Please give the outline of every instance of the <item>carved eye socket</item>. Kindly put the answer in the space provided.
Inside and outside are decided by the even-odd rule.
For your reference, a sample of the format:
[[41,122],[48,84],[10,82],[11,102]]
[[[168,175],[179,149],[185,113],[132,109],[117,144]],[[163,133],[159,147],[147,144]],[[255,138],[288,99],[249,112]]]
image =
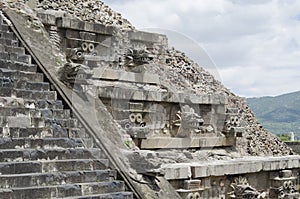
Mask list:
[[133,123],[136,121],[136,115],[133,113],[132,112],[129,116],[130,121]]
[[82,50],[86,52],[89,48],[89,46],[87,42],[83,42],[81,45]]
[[93,52],[95,48],[94,44],[92,43],[91,42],[88,46],[88,50],[89,52]]
[[288,181],[288,186],[290,189],[293,188],[293,182],[292,181]]
[[141,123],[143,118],[141,113],[137,113],[136,116],[136,121],[139,123]]
[[283,184],[283,188],[286,189],[289,187],[289,182],[287,181],[286,180]]
[[189,193],[186,197],[186,199],[194,199],[194,194],[193,193]]
[[200,199],[200,195],[197,191],[195,194],[194,192],[194,199]]

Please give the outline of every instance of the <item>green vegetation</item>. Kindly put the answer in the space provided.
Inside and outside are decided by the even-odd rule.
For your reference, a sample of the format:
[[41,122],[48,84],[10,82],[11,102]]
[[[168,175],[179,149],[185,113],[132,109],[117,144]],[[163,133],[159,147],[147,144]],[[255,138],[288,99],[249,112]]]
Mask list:
[[290,136],[287,134],[279,134],[281,135],[277,135],[281,141],[286,142],[290,141]]
[[294,131],[296,139],[300,139],[300,91],[298,92],[290,93],[274,97],[270,97],[252,98],[247,99],[249,105],[256,116],[263,126],[271,132],[278,135],[287,134]]

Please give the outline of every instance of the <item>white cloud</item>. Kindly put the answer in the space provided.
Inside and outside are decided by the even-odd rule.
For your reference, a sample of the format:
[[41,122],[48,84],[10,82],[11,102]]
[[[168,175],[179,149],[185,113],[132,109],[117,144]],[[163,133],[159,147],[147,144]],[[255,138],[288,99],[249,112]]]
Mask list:
[[300,89],[296,86],[300,84],[300,79],[297,73],[299,67],[300,45],[300,1],[296,0],[253,0],[249,1],[239,0],[217,0],[213,1],[207,0],[129,0],[125,1],[107,0],[105,2],[113,8],[120,12],[134,24],[138,28],[147,28],[151,27],[156,28],[168,29],[180,32],[202,45],[215,62],[225,85],[233,90],[236,94],[248,96],[275,95]]

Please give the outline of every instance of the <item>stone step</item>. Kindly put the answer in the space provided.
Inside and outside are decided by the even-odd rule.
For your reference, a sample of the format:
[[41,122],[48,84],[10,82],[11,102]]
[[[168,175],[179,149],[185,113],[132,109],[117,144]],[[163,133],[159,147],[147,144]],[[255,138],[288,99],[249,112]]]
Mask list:
[[13,108],[27,108],[31,110],[38,109],[36,110],[43,109],[57,109],[55,110],[63,109],[63,102],[60,100],[45,100],[43,99],[39,100],[27,99],[12,97],[0,97],[0,107]]
[[0,59],[0,68],[3,69],[11,70],[15,70],[23,72],[31,72],[35,73],[37,70],[37,65],[33,64],[28,64],[20,62],[17,62],[9,60]]
[[[36,118],[31,118],[31,127],[52,127],[56,125],[58,125],[64,128],[75,128],[79,127],[77,125],[78,122],[77,119],[58,119],[54,118],[54,119],[49,118],[35,117]],[[1,126],[1,122],[0,124]]]
[[[65,119],[45,118],[38,117],[22,116],[0,116],[0,127],[13,128],[33,128],[31,127],[40,128],[54,128],[56,132],[57,131],[65,131],[65,129],[66,128],[77,128],[77,120],[75,119]],[[60,129],[63,128],[64,128],[64,129]]]
[[19,47],[19,41],[17,40],[13,40],[4,38],[0,38],[0,44],[10,46]]
[[[0,52],[0,59],[15,61],[24,63],[29,64],[33,63],[31,61],[31,57],[30,55],[20,54],[13,52]],[[14,47],[18,47],[16,46],[11,46]]]
[[108,182],[112,181],[116,179],[117,172],[115,170],[105,169],[107,170],[84,171],[73,171],[61,172],[39,173],[31,173],[12,175],[0,175],[0,189],[7,189],[21,187],[47,186],[52,185],[72,184],[77,183],[100,182]]
[[57,99],[57,95],[56,91],[34,91],[30,90],[14,89],[12,93],[12,95],[18,97],[26,99],[34,99],[38,100],[42,99],[49,100],[55,100]]
[[[25,55],[25,48],[21,47],[8,46],[6,45],[0,44],[0,49],[1,49],[0,51],[4,52],[13,53],[20,55]],[[0,33],[1,35],[1,31]]]
[[93,194],[100,194],[116,192],[121,192],[125,190],[125,187],[124,182],[120,181],[115,181],[111,182],[87,183],[69,184],[53,186],[28,187],[24,188],[10,188],[13,192],[13,197],[16,198],[24,199],[41,198],[57,198],[68,197],[81,196]]
[[43,82],[44,80],[43,74],[41,73],[25,72],[14,70],[0,68],[0,77],[7,78],[15,80],[24,80],[34,82]]
[[61,199],[133,199],[134,197],[133,198],[133,193],[131,192],[114,192],[116,193],[104,194],[97,194],[82,196],[78,196],[78,197],[76,196],[60,198]]
[[41,139],[23,138],[25,139],[19,138],[12,138],[14,139],[7,138],[3,138],[1,139],[0,140],[0,149],[17,149],[22,148],[26,149],[27,148],[36,149],[40,149],[61,148],[81,148],[85,147],[81,139],[77,138],[78,139],[62,138],[45,138]]
[[0,30],[0,38],[8,39],[13,40],[17,40],[16,37],[13,32],[11,32]]
[[55,100],[57,99],[57,95],[56,91],[38,91],[19,89],[14,89],[6,87],[0,87],[0,96],[3,97],[12,97],[28,99],[41,100]]
[[74,159],[85,159],[89,158],[92,159],[99,158],[103,156],[101,150],[97,148],[52,148],[48,149],[4,149],[0,150],[0,162],[21,161],[27,161],[40,160],[42,159],[47,160],[53,160]]
[[57,171],[61,172],[72,171],[88,171],[101,170],[108,169],[109,165],[109,161],[106,159],[71,159],[67,160],[43,160],[35,161],[13,162],[1,162],[0,165],[0,171],[1,175],[19,174],[38,173],[57,172]]
[[36,100],[38,101],[34,101],[35,107],[38,109],[57,109],[55,110],[63,109],[63,102],[60,100]]
[[3,22],[0,26],[0,30],[4,32],[9,32],[10,30],[8,25],[7,24],[3,24]]
[[49,118],[53,118],[57,119],[57,121],[65,119],[70,119],[71,117],[71,111],[68,109],[34,109],[30,107],[30,105],[29,104],[27,109],[27,107],[0,107],[0,116],[29,116],[34,118],[35,117]]
[[50,90],[50,86],[49,83],[45,82],[32,82],[24,80],[15,80],[10,78],[4,77],[0,77],[0,87],[5,87],[13,89],[13,88],[25,90],[42,91],[48,91]]
[[53,125],[52,127],[44,127],[40,128],[32,127],[28,128],[12,127],[0,127],[0,138],[36,138],[34,139],[43,138],[51,138],[55,137],[60,138],[80,138],[80,135],[82,131],[82,129],[78,128],[64,128],[57,126]]

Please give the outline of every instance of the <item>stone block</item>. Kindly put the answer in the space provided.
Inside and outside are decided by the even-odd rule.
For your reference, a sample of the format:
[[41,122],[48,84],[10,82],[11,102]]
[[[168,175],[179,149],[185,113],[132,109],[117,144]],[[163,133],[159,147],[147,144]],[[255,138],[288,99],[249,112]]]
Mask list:
[[14,127],[27,128],[31,127],[31,118],[29,117],[7,117],[7,123],[9,127]]
[[12,96],[12,90],[13,89],[9,88],[0,87],[0,96],[3,97],[8,97]]
[[189,165],[181,164],[171,164],[173,165],[168,165],[168,167],[163,169],[165,174],[164,176],[167,180],[184,179],[189,179],[192,175],[191,171],[191,167]]
[[31,173],[41,172],[42,170],[42,163],[40,162],[7,162],[3,163],[4,162],[0,163],[0,172],[2,175],[13,174]]
[[5,50],[2,50],[10,53],[15,53],[19,55],[25,55],[25,49],[22,47],[16,47],[8,46],[4,46]]
[[101,71],[101,76],[99,77],[100,79],[109,80],[115,80],[124,81],[135,82],[153,84],[158,84],[160,83],[159,76],[155,74],[149,72],[141,73],[125,72],[121,71],[117,71],[108,69],[109,70]]
[[271,161],[271,170],[279,170],[283,167],[281,167],[280,161]]
[[20,70],[18,71],[27,72],[35,73],[37,70],[37,65],[32,64],[20,63],[14,63],[10,65],[11,69]]
[[45,127],[45,119],[43,118],[31,118],[31,125],[32,127],[41,128]]
[[80,39],[79,32],[80,31],[69,29],[68,28],[65,32],[66,38],[71,40],[69,41],[72,42],[74,41],[70,39]]
[[159,36],[161,36],[161,34],[145,32],[141,31],[130,31],[129,34],[129,39],[131,40],[144,42],[151,43],[157,43],[159,40]]
[[131,99],[134,100],[144,100],[145,98],[144,92],[142,91],[135,91],[132,96]]
[[222,164],[223,165],[217,164],[213,165],[215,164],[211,165],[210,169],[211,171],[211,175],[214,176],[223,176],[224,174],[225,169],[224,171],[224,169],[226,166]]
[[60,171],[69,171],[84,170],[88,171],[93,170],[100,170],[107,169],[109,164],[109,161],[106,159],[100,159],[96,160],[88,159],[79,159],[77,160],[72,159],[68,160],[45,161],[42,161],[42,171],[45,172],[51,172],[57,170],[58,167]]
[[15,189],[13,193],[13,194],[15,198],[24,198],[24,196],[30,196],[32,198],[49,198],[53,197],[53,194],[51,194],[56,192],[56,187],[50,187],[46,186],[44,187],[27,188],[23,188]]
[[56,16],[55,15],[47,14],[47,22],[50,26],[51,25],[55,26],[56,24]]
[[149,91],[145,96],[146,96],[146,100],[151,101],[156,101],[160,102],[162,101],[166,101],[169,99],[164,98],[163,94],[158,92],[153,92]]
[[24,89],[30,90],[41,91],[49,91],[50,89],[50,87],[49,83],[45,82],[27,82],[25,87],[21,88]]
[[105,35],[115,35],[118,30],[116,30],[118,29],[112,26],[106,26],[102,24],[96,24],[95,22],[94,27],[94,31],[92,32],[94,32]]
[[15,138],[26,138],[30,137],[35,138],[48,137],[52,137],[53,135],[53,129],[49,128],[38,128],[34,127],[28,128],[22,128],[17,127],[13,128],[8,128],[8,131],[10,135],[10,137]]
[[290,163],[289,168],[298,168],[299,166],[299,159],[294,159],[291,161],[291,165]]
[[70,117],[70,110],[66,109],[62,109],[64,110],[52,110],[53,114],[53,117],[59,119],[69,119]]
[[96,41],[96,37],[97,37],[95,33],[84,32],[82,31],[80,32],[79,33],[80,39],[88,41]]
[[225,175],[230,175],[235,174],[235,168],[233,163],[226,162],[228,163],[225,163],[222,169],[223,169],[224,176]]
[[0,38],[2,38],[10,40],[15,40],[16,39],[15,35],[11,32],[8,32],[0,31]]
[[16,61],[21,62],[28,64],[31,64],[32,60],[31,62],[31,56],[27,55],[18,55]]
[[94,28],[94,23],[85,22],[84,25],[84,30],[88,32],[94,32],[95,31]]
[[36,103],[35,103],[38,109],[48,109],[46,108],[53,109],[63,109],[63,104],[61,100],[48,100],[40,99],[42,100],[37,100]]
[[85,24],[85,22],[83,21],[81,21],[77,19],[72,18],[70,21],[70,23],[71,27],[69,28],[79,30],[84,30]]
[[5,24],[1,24],[0,26],[0,30],[5,32],[9,31],[9,26]]
[[71,23],[71,18],[63,17],[59,17],[61,18],[57,18],[56,24],[58,28],[72,28]]
[[34,99],[36,100],[41,99],[52,100],[56,100],[57,96],[56,98],[57,93],[54,91],[37,91],[21,90],[16,90],[16,97],[18,97],[28,99]]
[[209,104],[209,96],[207,95],[202,95],[202,104]]
[[49,24],[48,21],[48,15],[44,13],[37,13],[37,17],[40,19],[43,24]]
[[9,53],[5,52],[0,52],[0,59],[8,60],[10,58]]
[[141,148],[146,149],[152,149],[157,148],[155,149],[162,148],[178,148],[176,149],[183,148],[188,148],[207,147],[226,146],[226,138],[222,137],[204,137],[198,138],[200,137],[188,138],[178,138],[158,137],[151,137],[144,140],[142,140],[141,147]]
[[26,80],[34,82],[42,82],[43,80],[43,74],[39,73],[28,73],[24,72],[10,71],[3,71],[2,74],[0,70],[0,74],[1,74],[6,77],[10,77],[11,79],[22,80]]
[[197,178],[206,177],[210,175],[210,171],[209,166],[205,165],[195,165],[197,166],[192,165],[191,168],[192,178]]
[[281,168],[283,170],[288,168],[288,159],[284,159],[279,161],[280,165],[279,163],[280,170]]
[[17,47],[19,46],[19,42],[16,40],[1,38],[0,39],[0,43],[3,45]]
[[246,165],[249,165],[249,173],[256,173],[262,171],[263,167],[262,162],[260,161],[256,161],[254,162],[255,161],[251,162],[248,164]]

